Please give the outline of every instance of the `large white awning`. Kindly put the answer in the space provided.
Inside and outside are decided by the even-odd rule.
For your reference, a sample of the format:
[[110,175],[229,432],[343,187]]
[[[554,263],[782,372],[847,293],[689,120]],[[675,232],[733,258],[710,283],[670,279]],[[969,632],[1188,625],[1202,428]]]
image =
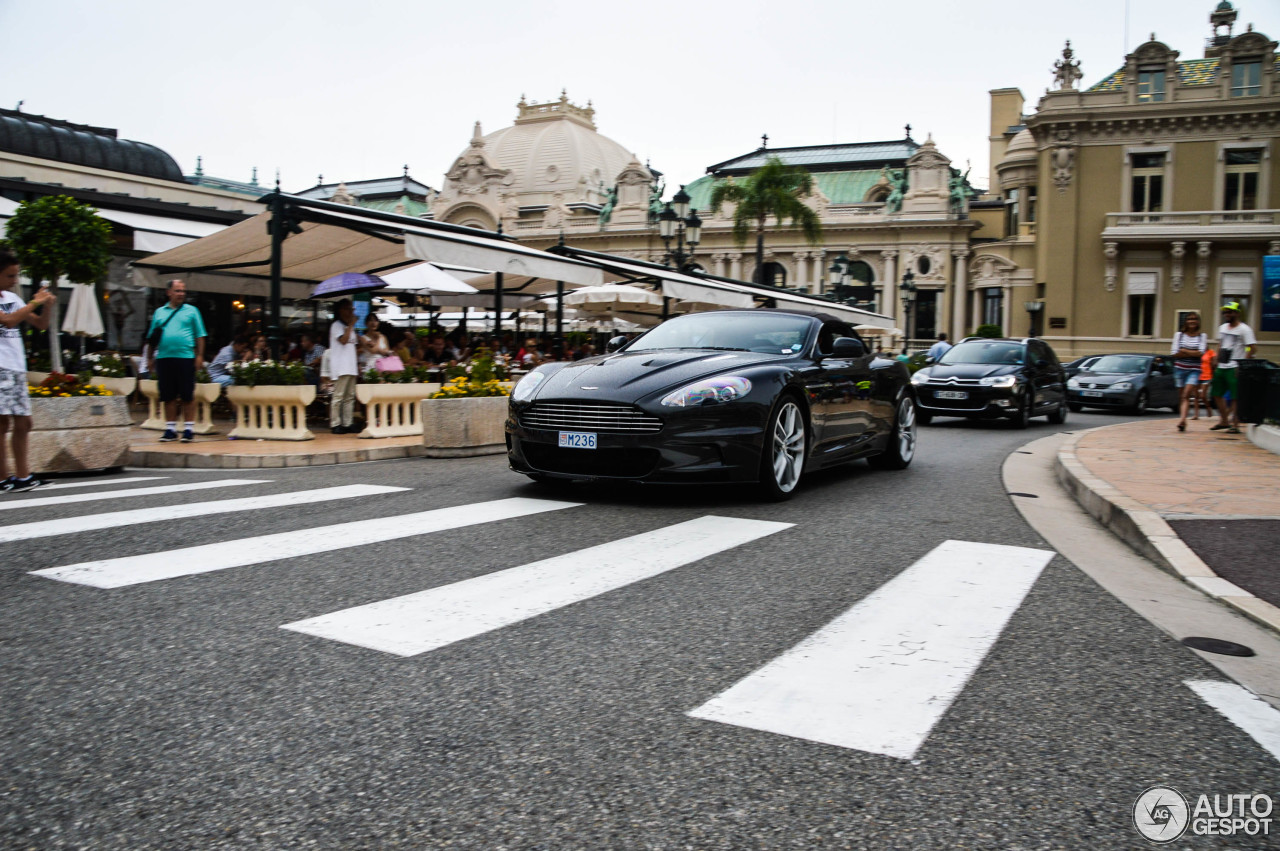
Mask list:
[[100,217],[134,229],[133,249],[141,251],[160,252],[182,245],[225,229],[228,225],[100,208],[96,211]]

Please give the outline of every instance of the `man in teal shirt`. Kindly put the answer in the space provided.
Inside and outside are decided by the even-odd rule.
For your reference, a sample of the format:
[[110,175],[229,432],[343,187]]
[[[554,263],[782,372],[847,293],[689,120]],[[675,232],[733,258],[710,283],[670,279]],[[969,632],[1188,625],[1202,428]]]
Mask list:
[[165,443],[177,440],[176,421],[180,399],[185,420],[181,440],[185,443],[192,442],[195,414],[194,390],[196,374],[203,366],[203,360],[206,332],[199,310],[194,306],[185,304],[186,290],[183,280],[170,280],[167,285],[168,303],[155,311],[148,333],[150,340],[159,330],[159,342],[150,350],[148,368],[157,378],[159,397],[165,407],[166,429],[160,440]]

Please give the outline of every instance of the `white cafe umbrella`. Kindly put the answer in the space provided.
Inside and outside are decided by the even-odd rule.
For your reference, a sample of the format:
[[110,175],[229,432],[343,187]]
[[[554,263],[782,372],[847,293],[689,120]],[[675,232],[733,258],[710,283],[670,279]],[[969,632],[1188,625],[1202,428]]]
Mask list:
[[94,286],[87,284],[74,284],[66,316],[61,325],[61,332],[80,337],[80,356],[84,355],[86,338],[103,336],[105,329],[96,301]]
[[381,276],[388,283],[388,289],[421,293],[443,293],[466,294],[476,293],[477,289],[429,263],[422,263],[408,268],[385,274]]
[[597,313],[661,314],[663,305],[663,297],[653,291],[640,287],[622,284],[604,284],[595,286],[581,288],[565,294],[563,298],[564,303],[586,312]]

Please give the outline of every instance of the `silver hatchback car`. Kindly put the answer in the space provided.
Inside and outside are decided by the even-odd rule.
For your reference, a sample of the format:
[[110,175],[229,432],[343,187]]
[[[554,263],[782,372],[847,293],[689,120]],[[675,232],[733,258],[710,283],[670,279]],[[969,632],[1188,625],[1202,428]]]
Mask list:
[[1172,359],[1167,356],[1132,354],[1111,354],[1099,357],[1069,379],[1067,385],[1069,407],[1073,411],[1079,411],[1084,407],[1117,408],[1140,414],[1151,408],[1165,407],[1177,411],[1180,396],[1174,382]]

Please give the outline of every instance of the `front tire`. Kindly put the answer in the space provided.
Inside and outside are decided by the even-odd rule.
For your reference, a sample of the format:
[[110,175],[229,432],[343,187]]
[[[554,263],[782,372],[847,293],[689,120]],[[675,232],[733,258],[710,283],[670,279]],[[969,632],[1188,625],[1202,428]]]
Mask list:
[[1147,411],[1149,398],[1146,389],[1140,390],[1131,409],[1131,413],[1138,416],[1144,415]]
[[1068,406],[1064,399],[1060,402],[1058,407],[1048,415],[1047,419],[1050,424],[1059,425],[1064,424],[1067,418]]
[[899,402],[893,428],[890,433],[889,442],[884,452],[868,457],[868,464],[875,469],[894,470],[901,470],[909,466],[915,454],[917,439],[916,427],[917,415],[914,402],[909,396],[904,396]]
[[807,426],[803,412],[794,397],[784,396],[777,404],[769,419],[762,447],[760,467],[760,485],[766,498],[772,501],[788,500],[800,482],[806,457],[807,443]]
[[1032,393],[1029,389],[1026,394],[1024,404],[1020,406],[1019,410],[1012,420],[1012,426],[1017,429],[1022,430],[1029,427],[1033,412],[1033,406],[1034,398]]

